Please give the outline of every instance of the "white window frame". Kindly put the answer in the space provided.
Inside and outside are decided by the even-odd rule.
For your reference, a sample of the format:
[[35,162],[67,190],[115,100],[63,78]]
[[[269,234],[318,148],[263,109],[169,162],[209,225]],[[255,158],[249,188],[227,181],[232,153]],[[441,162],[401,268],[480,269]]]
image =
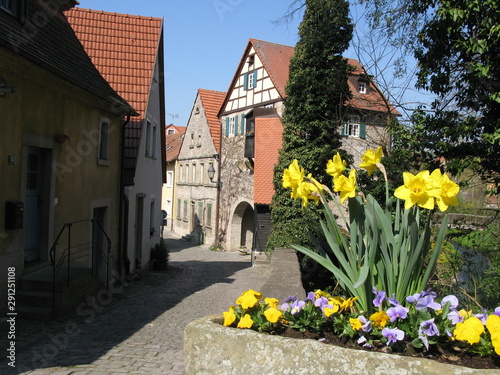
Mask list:
[[235,135],[235,116],[231,116],[229,119],[229,135]]
[[348,117],[348,121],[344,126],[344,134],[345,136],[358,138],[360,137],[360,116],[354,115],[349,115]]
[[171,188],[173,185],[173,171],[167,171],[166,186],[167,188]]
[[368,93],[367,92],[367,86],[366,82],[358,82],[358,89],[359,93],[364,94]]

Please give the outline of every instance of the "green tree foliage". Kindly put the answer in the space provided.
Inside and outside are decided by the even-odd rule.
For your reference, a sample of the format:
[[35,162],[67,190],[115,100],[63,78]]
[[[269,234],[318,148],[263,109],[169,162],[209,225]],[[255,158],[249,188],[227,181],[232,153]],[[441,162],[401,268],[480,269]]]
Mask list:
[[317,219],[315,212],[319,209],[310,205],[311,209],[302,210],[301,201],[293,201],[290,197],[290,191],[282,187],[282,173],[294,159],[298,159],[306,171],[323,183],[327,183],[325,170],[327,161],[332,158],[340,145],[339,127],[342,123],[347,102],[351,97],[347,81],[350,68],[342,54],[348,47],[352,34],[352,26],[349,16],[349,3],[344,0],[307,0],[303,20],[299,29],[299,40],[290,63],[288,83],[286,87],[287,98],[285,102],[283,143],[274,177],[275,194],[271,205],[273,221],[273,228],[268,246],[270,248],[290,246],[290,243],[303,244],[310,243],[309,233]]
[[456,175],[468,168],[473,168],[487,181],[493,182],[497,192],[500,180],[500,59],[500,3],[496,0],[398,0],[391,2],[384,0],[360,0],[368,6],[372,27],[380,29],[394,45],[405,44],[418,61],[417,86],[438,96],[430,108],[426,108],[415,115],[426,136],[426,143],[422,145],[426,163],[430,164],[443,156],[447,162],[447,170]]

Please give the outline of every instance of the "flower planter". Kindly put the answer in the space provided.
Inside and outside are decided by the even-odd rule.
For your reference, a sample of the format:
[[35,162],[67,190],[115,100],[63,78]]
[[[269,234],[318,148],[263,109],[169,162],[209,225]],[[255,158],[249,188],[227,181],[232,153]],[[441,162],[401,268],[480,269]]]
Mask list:
[[460,366],[445,364],[426,359],[401,356],[376,352],[349,349],[321,343],[315,340],[294,339],[268,335],[249,330],[224,327],[220,323],[223,319],[219,316],[210,316],[193,321],[186,326],[184,339],[185,375],[201,375],[216,374],[220,375],[285,374],[340,374],[344,375],[375,374],[449,375],[460,374],[489,375],[500,374],[499,370],[482,370],[465,368]]

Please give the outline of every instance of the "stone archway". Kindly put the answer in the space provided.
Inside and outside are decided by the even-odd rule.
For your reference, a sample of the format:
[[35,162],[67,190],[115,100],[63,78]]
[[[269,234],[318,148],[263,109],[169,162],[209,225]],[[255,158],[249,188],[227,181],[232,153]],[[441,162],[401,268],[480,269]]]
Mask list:
[[251,205],[247,202],[240,202],[236,207],[233,213],[230,225],[230,234],[228,250],[231,251],[237,251],[240,247],[245,246],[249,249],[252,249],[254,228],[254,211]]

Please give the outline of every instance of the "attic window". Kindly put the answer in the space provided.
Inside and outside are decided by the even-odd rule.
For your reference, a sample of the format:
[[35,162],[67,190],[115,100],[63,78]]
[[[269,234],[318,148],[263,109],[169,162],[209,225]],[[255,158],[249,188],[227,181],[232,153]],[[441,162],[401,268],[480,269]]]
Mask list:
[[195,110],[195,115],[198,115],[200,113],[200,109],[198,105]]
[[367,86],[366,82],[362,81],[359,81],[358,84],[358,89],[359,93],[364,94],[368,93],[367,92]]
[[253,65],[255,60],[255,55],[250,55],[248,58],[248,65]]

